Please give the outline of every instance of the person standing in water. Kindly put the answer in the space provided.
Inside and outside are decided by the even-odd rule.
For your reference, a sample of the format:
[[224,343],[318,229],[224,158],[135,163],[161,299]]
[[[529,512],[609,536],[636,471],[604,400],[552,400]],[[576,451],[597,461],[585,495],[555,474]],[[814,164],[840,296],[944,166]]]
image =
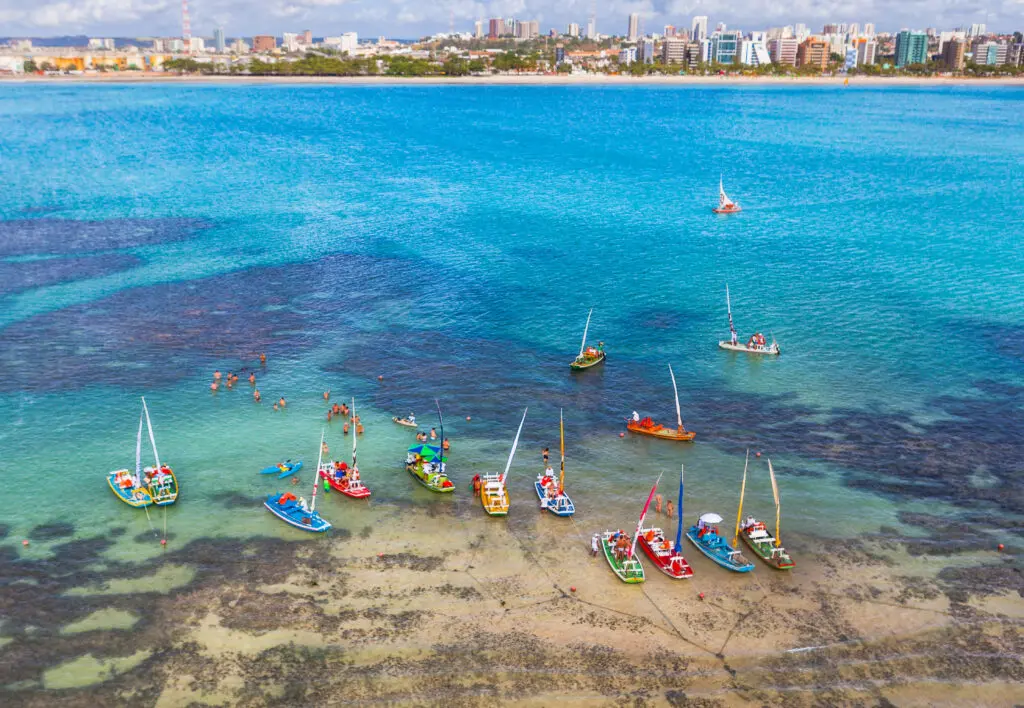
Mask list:
[[436,440],[437,438],[436,428],[431,428],[429,436],[431,440]]
[[278,405],[281,409],[282,408],[286,407],[286,402],[284,397],[282,396],[279,400]]
[[549,448],[545,447],[542,452],[544,466],[547,467],[549,462]]
[[261,395],[259,389],[255,389],[253,395],[254,401],[258,403],[259,402],[261,401]]

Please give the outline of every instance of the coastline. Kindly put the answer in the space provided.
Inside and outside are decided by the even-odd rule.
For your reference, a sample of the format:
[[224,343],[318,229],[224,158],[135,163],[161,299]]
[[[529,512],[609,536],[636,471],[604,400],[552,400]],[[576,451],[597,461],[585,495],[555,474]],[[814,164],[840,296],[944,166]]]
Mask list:
[[[665,75],[640,77],[599,74],[571,75],[501,75],[454,77],[352,76],[290,76],[180,75],[157,72],[131,72],[82,75],[37,76],[0,76],[1,83],[34,84],[54,83],[109,84],[177,83],[236,84],[391,85],[518,86],[799,86],[844,87],[846,77],[718,76]],[[1024,77],[975,78],[955,77],[900,77],[850,77],[849,87],[908,86],[1024,86]]]

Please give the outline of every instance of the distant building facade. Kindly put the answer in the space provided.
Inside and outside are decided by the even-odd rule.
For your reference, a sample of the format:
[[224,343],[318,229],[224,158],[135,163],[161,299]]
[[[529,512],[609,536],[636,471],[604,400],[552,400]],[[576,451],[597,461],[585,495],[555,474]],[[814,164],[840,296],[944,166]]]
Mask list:
[[277,46],[277,42],[276,37],[269,35],[257,35],[253,37],[252,46],[252,52],[260,52],[273,51]]
[[817,67],[823,70],[828,67],[829,53],[830,46],[828,42],[816,37],[809,37],[800,44],[797,49],[796,66],[800,67],[809,66]]
[[722,64],[732,64],[737,61],[739,50],[739,46],[741,39],[741,33],[734,31],[731,32],[727,31],[720,32],[716,31],[711,37],[712,47],[711,52],[713,61]]
[[780,65],[796,66],[797,56],[797,51],[799,46],[799,42],[796,38],[788,37],[769,40],[768,47],[770,58],[773,63]]
[[897,69],[914,64],[925,64],[928,60],[928,37],[925,33],[907,30],[903,30],[896,35],[895,50],[895,61]]
[[695,16],[692,21],[691,32],[690,37],[696,41],[704,41],[707,37],[708,16]]
[[639,36],[639,13],[630,13],[628,20],[627,39],[630,41],[636,41]]

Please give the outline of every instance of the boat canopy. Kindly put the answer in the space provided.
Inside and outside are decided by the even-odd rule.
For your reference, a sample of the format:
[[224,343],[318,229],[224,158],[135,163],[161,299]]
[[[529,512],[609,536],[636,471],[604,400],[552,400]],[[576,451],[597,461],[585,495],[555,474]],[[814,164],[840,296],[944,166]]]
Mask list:
[[702,521],[707,524],[716,524],[720,523],[724,520],[720,515],[713,513],[706,513],[700,517],[700,521]]
[[408,452],[412,454],[417,454],[428,461],[433,461],[441,457],[441,449],[439,446],[435,446],[424,444],[419,444],[408,447]]

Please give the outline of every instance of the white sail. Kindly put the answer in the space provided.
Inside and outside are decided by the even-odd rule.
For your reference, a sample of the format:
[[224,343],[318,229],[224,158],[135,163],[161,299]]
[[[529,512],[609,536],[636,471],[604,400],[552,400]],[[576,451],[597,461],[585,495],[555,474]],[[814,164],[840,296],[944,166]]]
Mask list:
[[727,195],[724,190],[723,183],[720,176],[720,188],[719,203],[720,209],[732,205],[731,201]]
[[[352,466],[356,468],[356,457],[358,433],[357,429],[353,429],[353,438],[352,461]],[[356,416],[356,411],[354,397],[352,399],[352,409],[351,414],[353,422]],[[354,424],[353,428],[357,427]]]
[[515,438],[504,472],[500,480],[502,484],[505,484],[518,444],[522,428],[527,414],[528,408],[526,408]]
[[147,406],[144,397],[142,398],[143,410],[145,415],[148,432],[151,443],[156,464],[156,469],[160,470],[161,466],[155,441],[154,434],[149,415]]
[[320,479],[320,467],[322,462],[324,438],[325,434],[323,428],[322,430],[320,445],[318,455],[318,460],[316,470],[313,476],[314,477],[310,508],[310,514],[315,510],[315,504],[317,491]]
[[731,335],[731,340],[734,345],[738,343],[738,336],[734,326],[731,310],[731,302],[728,284],[726,284],[727,304],[727,309],[729,324]]
[[581,345],[581,348],[579,353],[578,358],[582,357],[585,349],[586,340],[589,327],[589,323],[591,320],[593,309],[592,307],[589,312]]
[[776,509],[776,524],[775,545],[779,546],[781,542],[779,537],[780,533],[780,499],[776,480],[771,462],[769,457],[768,461],[768,465],[772,487]]
[[669,369],[674,391],[675,399],[675,405],[677,413],[677,423],[680,429],[682,428],[681,413],[679,400],[678,396],[678,392],[674,375],[671,365],[669,365]]

